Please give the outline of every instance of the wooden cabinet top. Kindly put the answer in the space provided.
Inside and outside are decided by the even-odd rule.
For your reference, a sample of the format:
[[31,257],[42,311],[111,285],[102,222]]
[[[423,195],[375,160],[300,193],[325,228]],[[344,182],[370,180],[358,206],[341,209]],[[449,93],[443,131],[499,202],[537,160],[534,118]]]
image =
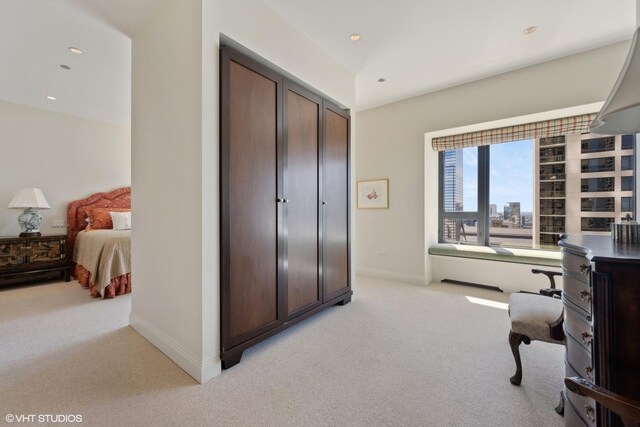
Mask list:
[[48,240],[63,239],[68,236],[65,234],[56,235],[50,234],[52,235],[46,235],[44,234],[40,236],[27,237],[11,236],[0,236],[0,242],[6,242],[11,241],[13,242],[27,240],[25,241],[42,240]]
[[578,236],[569,236],[562,239],[559,244],[564,250],[577,255],[584,256],[595,262],[616,262],[640,264],[640,244],[634,244],[614,242],[611,236]]

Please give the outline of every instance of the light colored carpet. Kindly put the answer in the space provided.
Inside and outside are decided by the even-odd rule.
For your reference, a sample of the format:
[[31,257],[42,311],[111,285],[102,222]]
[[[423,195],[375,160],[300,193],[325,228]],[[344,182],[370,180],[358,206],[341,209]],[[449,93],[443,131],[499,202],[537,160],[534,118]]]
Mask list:
[[538,343],[523,347],[524,380],[521,387],[512,386],[507,379],[514,373],[514,363],[507,341],[509,326],[506,309],[469,302],[468,296],[505,303],[507,295],[442,283],[421,287],[359,277],[356,288],[357,298],[345,307],[334,307],[245,352],[242,362],[203,386],[193,380],[127,325],[131,296],[122,296],[112,300],[95,300],[75,282],[51,284],[0,290],[0,418],[4,424],[5,414],[82,414],[83,425],[110,426],[172,425],[273,426],[328,425],[373,426],[561,426],[564,420],[553,411],[563,380],[563,347]]

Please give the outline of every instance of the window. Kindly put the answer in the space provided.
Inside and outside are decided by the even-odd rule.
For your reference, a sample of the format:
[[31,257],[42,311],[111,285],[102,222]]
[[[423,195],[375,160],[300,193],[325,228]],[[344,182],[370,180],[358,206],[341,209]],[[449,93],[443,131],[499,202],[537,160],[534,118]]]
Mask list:
[[635,146],[636,135],[623,135],[621,138],[621,149],[624,150],[629,149],[633,149]]
[[614,221],[614,218],[593,217],[587,218],[582,217],[581,220],[581,231],[590,231],[607,232],[611,230],[611,225]]
[[540,216],[551,215],[565,215],[565,199],[540,199]]
[[581,171],[584,173],[596,172],[611,171],[615,170],[615,157],[605,157],[603,158],[589,159],[585,159],[581,160]]
[[540,167],[540,181],[551,180],[562,180],[566,178],[565,168],[565,164],[542,164]]
[[581,207],[582,212],[615,212],[615,197],[604,197],[602,198],[582,198]]
[[[493,145],[490,146],[489,214],[490,218],[489,229],[490,245],[532,247],[533,239],[533,165],[534,143],[533,139]],[[563,171],[565,169],[555,168]]]
[[[612,221],[629,213],[634,217],[636,204],[634,196],[635,186],[635,137],[604,137],[576,132],[560,137],[535,138],[509,141],[504,139],[510,136],[520,136],[528,130],[523,127],[493,129],[433,138],[433,148],[440,151],[440,198],[439,241],[492,246],[556,249],[559,235],[568,232],[572,234],[595,234],[609,232]],[[447,147],[465,146],[473,143],[488,144],[448,151]]]
[[589,178],[581,180],[581,192],[600,192],[613,191],[615,190],[614,179],[613,177],[608,177],[604,178]]
[[463,243],[477,244],[478,240],[477,222],[480,218],[478,210],[479,147],[474,147],[441,152],[440,164],[444,185],[441,189],[441,206],[443,207],[441,229],[441,241]]
[[581,144],[581,150],[582,154],[589,153],[608,151],[613,151],[615,148],[615,137],[601,137],[603,138],[598,138],[583,140]]

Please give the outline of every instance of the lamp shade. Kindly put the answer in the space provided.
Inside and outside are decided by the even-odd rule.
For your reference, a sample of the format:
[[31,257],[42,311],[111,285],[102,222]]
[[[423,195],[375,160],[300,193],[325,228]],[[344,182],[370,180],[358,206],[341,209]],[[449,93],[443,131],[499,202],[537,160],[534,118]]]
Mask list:
[[591,133],[611,135],[620,134],[631,134],[638,133],[640,129],[640,45],[638,41],[640,28],[637,28],[634,34],[630,50],[620,75],[604,105],[589,127]]
[[44,209],[49,209],[51,208],[46,199],[41,189],[37,188],[30,188],[26,189],[21,189],[14,197],[7,208],[18,209],[25,209],[29,208]]

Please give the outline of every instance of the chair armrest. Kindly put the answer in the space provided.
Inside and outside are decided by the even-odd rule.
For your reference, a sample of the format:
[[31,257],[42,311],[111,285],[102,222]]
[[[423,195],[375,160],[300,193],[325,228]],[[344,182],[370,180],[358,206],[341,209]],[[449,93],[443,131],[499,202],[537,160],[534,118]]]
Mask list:
[[542,289],[538,292],[542,295],[552,297],[556,297],[561,298],[562,294],[562,290],[550,288],[545,288],[547,289]]
[[554,277],[557,276],[561,276],[562,274],[563,273],[552,271],[536,269],[532,269],[531,272],[534,274],[543,274],[547,276],[550,281],[550,288],[552,289],[556,289],[556,286]]
[[628,427],[640,425],[640,402],[621,396],[595,385],[584,379],[576,377],[565,378],[565,384],[568,390],[581,396],[585,396],[593,398],[604,407],[617,414],[622,418],[624,424]]

